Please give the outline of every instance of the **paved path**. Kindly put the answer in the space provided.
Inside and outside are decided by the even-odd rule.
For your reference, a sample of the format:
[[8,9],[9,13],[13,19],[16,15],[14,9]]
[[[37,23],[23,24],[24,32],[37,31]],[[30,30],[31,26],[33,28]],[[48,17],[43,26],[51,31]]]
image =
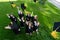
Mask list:
[[[60,1],[58,0],[58,1],[55,0],[47,0],[60,9]],[[58,1],[59,1],[59,2]]]

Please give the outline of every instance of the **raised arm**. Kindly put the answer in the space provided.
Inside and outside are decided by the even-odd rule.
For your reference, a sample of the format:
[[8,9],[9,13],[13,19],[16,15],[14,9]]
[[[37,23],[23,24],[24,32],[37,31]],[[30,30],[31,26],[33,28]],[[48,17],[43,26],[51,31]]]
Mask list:
[[18,16],[18,20],[21,21],[21,20]]

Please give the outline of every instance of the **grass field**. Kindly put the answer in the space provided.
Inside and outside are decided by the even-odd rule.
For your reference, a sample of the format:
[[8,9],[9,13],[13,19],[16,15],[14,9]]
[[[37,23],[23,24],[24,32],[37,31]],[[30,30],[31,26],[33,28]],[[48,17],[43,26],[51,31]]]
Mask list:
[[60,9],[59,9],[50,3],[48,1],[45,6],[44,4],[44,6],[38,3],[33,3],[32,1],[28,1],[28,2],[23,0],[21,1],[17,1],[13,3],[16,3],[19,7],[22,2],[23,2],[27,4],[27,9],[26,10],[30,12],[34,11],[33,12],[35,16],[35,14],[38,15],[38,19],[40,23],[39,32],[39,34],[37,36],[36,33],[32,33],[34,34],[31,36],[25,34],[24,29],[20,29],[22,30],[20,34],[19,35],[15,35],[11,30],[5,30],[4,27],[8,25],[10,22],[10,21],[6,15],[8,13],[12,13],[13,12],[15,16],[16,14],[16,17],[18,17],[17,10],[18,9],[14,8],[12,9],[9,2],[0,2],[0,40],[60,40],[60,32],[58,32],[59,37],[58,35],[59,38],[58,39],[54,39],[51,35],[51,33],[53,30],[53,26],[54,22],[60,22]]

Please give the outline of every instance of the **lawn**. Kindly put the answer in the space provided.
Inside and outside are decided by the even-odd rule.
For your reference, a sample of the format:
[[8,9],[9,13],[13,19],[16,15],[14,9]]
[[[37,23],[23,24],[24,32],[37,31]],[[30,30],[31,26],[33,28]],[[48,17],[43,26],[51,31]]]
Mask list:
[[[33,3],[35,2],[28,0],[30,1],[25,0],[27,1],[22,0],[21,1],[17,1],[13,2],[16,3],[19,7],[20,5],[20,4],[24,2],[25,4],[26,2],[27,6],[26,10],[30,12],[34,11],[33,12],[35,16],[35,14],[38,15],[38,21],[40,22],[39,33],[38,35],[35,33],[34,32],[32,36],[26,35],[24,29],[22,27],[21,30],[22,30],[20,34],[16,35],[10,30],[5,30],[4,27],[8,25],[10,22],[10,21],[6,15],[6,14],[11,13],[12,13],[17,17],[18,17],[17,10],[16,8],[11,8],[11,6],[9,2],[0,2],[0,40],[60,40],[60,36],[58,36],[59,38],[58,39],[54,39],[51,35],[51,33],[53,30],[54,21],[55,22],[60,22],[60,9],[59,9],[50,3],[48,2],[47,1],[45,5],[41,5],[40,3]],[[60,32],[58,32],[58,35],[60,35]],[[21,9],[21,8],[20,7],[20,9]]]

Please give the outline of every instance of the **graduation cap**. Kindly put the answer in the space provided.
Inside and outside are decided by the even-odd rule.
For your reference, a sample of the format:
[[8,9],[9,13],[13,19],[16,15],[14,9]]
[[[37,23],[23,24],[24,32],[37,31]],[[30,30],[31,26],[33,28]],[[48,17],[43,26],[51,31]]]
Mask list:
[[12,8],[16,7],[16,4],[14,2],[10,1],[11,6]]
[[60,22],[55,22],[54,24],[53,31],[56,30],[58,32],[60,32]]
[[53,32],[52,30],[51,34],[54,38],[58,38],[58,36],[57,32],[60,32],[60,22],[56,22],[54,23]]

